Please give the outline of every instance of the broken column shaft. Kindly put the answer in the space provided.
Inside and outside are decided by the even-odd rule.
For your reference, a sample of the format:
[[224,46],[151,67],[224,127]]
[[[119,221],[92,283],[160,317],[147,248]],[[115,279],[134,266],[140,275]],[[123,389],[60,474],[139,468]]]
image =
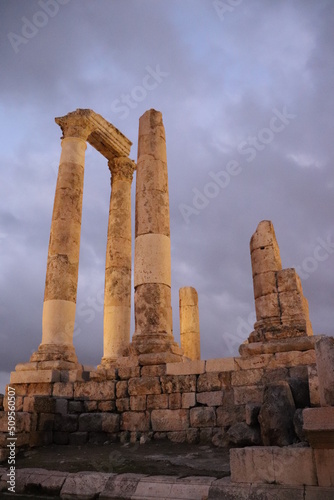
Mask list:
[[198,297],[197,291],[192,287],[184,287],[179,290],[179,303],[180,325],[180,332],[181,346],[185,356],[193,360],[200,360],[200,329],[199,320]]
[[134,276],[135,296],[135,331],[132,342],[132,352],[136,354],[166,353],[159,358],[161,362],[168,361],[179,361],[182,351],[174,341],[171,327],[172,323],[171,296],[171,265],[169,199],[165,134],[161,113],[151,109],[140,118],[139,125],[138,153],[136,187],[135,262]]

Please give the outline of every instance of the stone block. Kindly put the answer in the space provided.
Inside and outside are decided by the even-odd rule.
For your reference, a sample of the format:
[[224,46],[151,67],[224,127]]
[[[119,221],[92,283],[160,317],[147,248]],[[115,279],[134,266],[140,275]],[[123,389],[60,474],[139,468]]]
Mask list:
[[181,375],[177,376],[167,375],[160,378],[162,391],[164,393],[172,393],[176,392],[180,393],[187,392],[196,392],[196,375]]
[[258,386],[249,386],[245,387],[234,387],[234,405],[243,405],[247,403],[259,403],[259,404],[263,402],[264,387]]
[[316,484],[316,475],[311,448],[290,448],[268,447],[249,447],[240,449],[230,449],[231,481],[235,483],[273,483],[285,485],[312,485]]
[[55,413],[56,407],[56,400],[53,398],[40,396],[36,396],[34,399],[34,411],[37,413]]
[[280,270],[276,273],[277,279],[278,293],[290,292],[297,292],[301,295],[303,295],[301,281],[295,269],[293,268],[288,268]]
[[256,317],[257,321],[264,320],[268,318],[280,318],[280,308],[278,298],[278,294],[267,294],[269,295],[262,296],[256,299],[255,298],[255,303]]
[[51,396],[53,384],[51,383],[30,383],[32,384],[28,384],[27,390],[27,394],[28,396],[39,395]]
[[148,395],[147,398],[147,408],[148,410],[157,409],[163,409],[168,408],[168,395],[166,394],[160,394],[156,395]]
[[67,414],[68,412],[68,401],[67,399],[57,398],[56,401],[56,405],[55,412],[58,413],[63,414]]
[[25,383],[34,384],[47,383],[58,382],[60,379],[60,375],[59,371],[53,370],[34,370],[30,371],[11,372],[10,381],[11,384],[18,384]]
[[116,407],[115,401],[99,401],[97,405],[97,409],[102,412],[111,412],[115,411]]
[[140,376],[140,367],[138,366],[128,366],[122,367],[122,366],[118,368],[118,377],[121,379],[127,380],[131,378],[136,378]]
[[316,466],[316,470],[318,481],[318,485],[324,487],[334,487],[334,449],[315,449],[314,454]]
[[146,409],[146,395],[142,395],[144,396],[131,396],[130,399],[130,407],[132,411],[145,411]]
[[236,369],[235,364],[235,358],[231,357],[227,358],[221,358],[211,359],[207,360],[205,366],[205,370],[207,373],[212,372],[227,372],[232,371]]
[[[30,431],[29,436],[29,446],[32,447],[39,446],[37,447],[50,445],[53,441],[54,436],[58,433],[56,433],[51,431],[37,431],[33,430],[35,431]],[[58,443],[61,444],[67,444],[67,442],[63,443]],[[56,443],[55,439],[54,442]]]
[[169,408],[172,409],[180,409],[182,405],[181,393],[172,393],[170,394],[169,395]]
[[211,407],[195,407],[190,409],[190,423],[191,427],[214,427],[216,424],[216,416],[215,409]]
[[79,472],[75,474],[68,474],[61,490],[61,498],[66,499],[71,499],[76,498],[87,499],[97,498],[104,489],[110,477],[110,473],[92,472]]
[[163,364],[159,364],[161,365],[151,365],[143,366],[141,369],[141,376],[154,377],[159,377],[166,374],[167,365]]
[[257,404],[251,403],[245,405],[245,420],[247,425],[254,425],[258,424],[258,417],[261,406]]
[[120,475],[112,474],[109,478],[104,488],[100,494],[99,499],[102,500],[107,500],[111,498],[116,499],[123,499],[132,498],[132,497],[136,491],[137,485],[141,479],[146,476],[139,474],[125,473]]
[[28,385],[28,384],[24,383],[26,384],[12,384],[9,386],[6,386],[6,394],[7,394],[9,387],[13,388],[15,391],[15,395],[18,396],[23,396],[27,395]]
[[40,431],[52,431],[54,426],[55,415],[52,413],[40,413],[38,419],[38,425],[37,430]]
[[282,318],[285,317],[289,317],[294,318],[295,316],[299,316],[305,320],[304,302],[303,297],[299,292],[295,291],[286,291],[288,292],[283,292],[279,294],[279,299],[281,310],[281,314]]
[[120,382],[116,382],[116,397],[119,398],[126,398],[129,396],[128,391],[128,382],[126,381],[118,381]]
[[268,363],[267,368],[269,369],[283,367],[290,367],[302,365],[310,365],[315,363],[315,350],[309,350],[307,351],[301,351],[279,352],[275,353],[274,358]]
[[334,449],[334,407],[321,407],[319,408],[307,408],[303,410],[303,428],[307,435],[310,445],[314,448],[321,448]]
[[250,242],[250,250],[251,252],[256,249],[267,246],[273,246],[278,252],[278,245],[275,233],[273,223],[269,220],[262,220],[258,225],[256,230],[252,236]]
[[74,391],[73,384],[74,383],[67,382],[69,383],[60,382],[53,384],[53,389],[52,393],[54,397],[69,398],[73,398]]
[[[124,412],[121,416],[121,430],[128,431],[133,431],[146,432],[150,430],[150,418],[148,412],[136,412],[132,411],[130,412]],[[161,411],[166,412],[169,410],[154,410],[152,411]]]
[[257,369],[266,368],[270,361],[274,358],[274,354],[260,354],[256,355],[252,355],[248,358],[238,357],[234,358],[235,360],[235,366],[237,370],[244,370]]
[[122,412],[131,410],[130,409],[130,398],[120,398],[116,400],[116,405],[117,411]]
[[202,392],[217,391],[222,389],[222,381],[219,373],[217,373],[211,372],[213,373],[205,373],[201,375],[199,375],[197,382],[197,390],[198,392]]
[[278,247],[277,246],[277,250],[270,246],[265,246],[254,250],[251,252],[252,274],[253,277],[258,274],[270,272],[275,272],[281,270],[282,268]]
[[139,378],[134,378],[129,380],[128,387],[128,391],[131,396],[146,395],[151,394],[160,394],[161,390],[160,381],[158,377],[143,377]]
[[321,406],[334,406],[334,337],[325,337],[325,336],[316,340],[315,347],[317,368],[319,384],[319,388],[320,402]]
[[270,294],[277,294],[276,273],[275,271],[263,272],[265,273],[256,274],[253,279],[253,283],[254,297],[256,299],[263,296]]
[[76,415],[66,415],[56,414],[55,417],[54,423],[54,427],[55,431],[62,431],[70,433],[72,432],[76,432],[78,429],[78,416]]
[[74,397],[80,399],[86,399],[84,398],[95,400],[107,400],[114,399],[115,395],[115,382],[113,381],[95,382],[97,381],[90,381],[86,382],[74,382]]
[[173,410],[167,409],[169,410],[163,409],[165,410],[153,410],[151,414],[152,429],[156,432],[182,431],[187,429],[189,426],[189,411],[185,409]]
[[250,426],[243,422],[239,422],[234,424],[227,430],[226,435],[228,439],[228,444],[231,445],[231,444],[237,447],[261,445],[261,438],[259,426]]
[[184,409],[190,408],[196,405],[196,394],[193,392],[189,393],[183,393],[182,396],[182,402],[181,404]]
[[31,414],[34,410],[34,405],[35,399],[34,397],[26,396],[25,398],[24,396],[23,407],[23,411],[27,412],[31,412]]
[[245,421],[246,416],[245,411],[245,405],[240,405],[238,406],[231,406],[229,407],[221,406],[216,409],[217,422],[217,426],[224,427],[230,426],[235,424],[241,422]]
[[[31,416],[31,414],[27,412],[19,412],[15,414],[15,425],[16,433],[25,432],[29,432],[30,430],[30,426],[32,421]],[[4,411],[5,412],[0,412],[0,432],[8,432],[8,412]]]
[[88,413],[86,414],[80,414],[79,417],[79,426],[78,430],[82,432],[98,432],[102,431],[102,427],[103,415],[102,413]]
[[239,386],[250,386],[255,385],[261,382],[261,381],[264,371],[263,369],[254,369],[252,370],[244,370],[236,371],[232,373],[231,378],[232,387]]
[[208,391],[210,392],[206,392],[198,393],[196,396],[197,403],[202,404],[208,406],[219,406],[223,404],[223,400],[224,392],[222,391]]
[[194,361],[189,361],[182,363],[168,363],[166,366],[166,375],[187,375],[200,374],[205,372],[205,360],[192,360]]
[[[84,413],[86,407],[88,402],[84,401],[69,401],[68,406],[69,413]],[[90,405],[89,406],[89,411],[92,411],[92,407],[96,409],[97,405],[96,406],[96,401],[92,402],[89,402],[94,404]]]
[[177,431],[173,432],[168,432],[167,435],[167,439],[172,442],[175,443],[185,443],[187,440],[187,436],[186,431]]
[[102,430],[103,432],[112,433],[118,432],[120,429],[120,415],[116,414],[108,413],[103,413],[102,416]]

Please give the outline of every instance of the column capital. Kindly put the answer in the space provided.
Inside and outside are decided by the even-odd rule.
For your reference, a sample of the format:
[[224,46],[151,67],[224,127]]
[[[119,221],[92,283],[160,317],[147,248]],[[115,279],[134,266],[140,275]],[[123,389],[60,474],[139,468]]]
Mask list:
[[133,174],[136,169],[136,163],[128,157],[117,157],[107,163],[111,173],[112,180],[125,180],[131,183],[133,178]]
[[56,123],[60,126],[63,134],[62,139],[71,137],[76,138],[80,138],[86,142],[93,129],[91,123],[86,119],[84,114],[75,112],[74,112],[66,115],[66,116],[55,118]]

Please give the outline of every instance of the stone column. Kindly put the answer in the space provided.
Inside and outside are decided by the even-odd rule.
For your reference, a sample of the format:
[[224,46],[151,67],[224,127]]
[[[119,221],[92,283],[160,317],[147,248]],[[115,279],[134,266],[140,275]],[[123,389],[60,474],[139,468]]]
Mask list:
[[179,290],[179,303],[180,325],[180,330],[181,346],[185,356],[193,360],[200,360],[200,329],[199,320],[198,297],[196,289],[192,287],[184,287]]
[[32,355],[31,361],[54,360],[61,359],[66,361],[77,362],[75,351],[73,345],[73,334],[75,319],[80,243],[84,173],[84,165],[86,145],[86,140],[89,133],[86,127],[81,125],[76,116],[69,115],[56,120],[63,130],[62,148],[57,182],[54,203],[49,243],[42,324],[42,342],[37,352]]
[[102,361],[103,365],[108,364],[124,354],[130,343],[131,292],[131,187],[135,163],[128,158],[120,157],[108,162],[111,173],[111,191],[108,230],[106,258],[104,307],[104,351]]
[[135,256],[134,271],[135,301],[135,330],[131,346],[134,354],[166,353],[157,358],[157,362],[174,361],[179,361],[182,351],[174,341],[171,329],[171,261],[169,200],[165,132],[161,113],[151,109],[140,118],[139,125],[138,154],[136,184]]

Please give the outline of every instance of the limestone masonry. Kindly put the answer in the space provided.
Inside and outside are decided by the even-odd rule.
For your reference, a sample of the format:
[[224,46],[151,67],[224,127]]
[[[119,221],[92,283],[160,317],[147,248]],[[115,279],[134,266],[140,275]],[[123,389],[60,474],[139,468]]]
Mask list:
[[[41,344],[28,362],[17,365],[11,375],[10,386],[16,392],[16,445],[17,449],[51,444],[70,444],[130,442],[167,439],[176,443],[207,443],[230,448],[231,480],[234,485],[246,484],[314,485],[314,498],[322,498],[324,487],[334,499],[334,338],[313,334],[308,307],[298,275],[294,269],[283,269],[273,226],[270,221],[261,221],[251,239],[250,248],[256,316],[254,329],[239,349],[240,356],[201,360],[200,347],[199,301],[197,291],[189,286],[179,290],[179,306],[181,347],[175,342],[172,328],[169,196],[165,132],[161,113],[152,109],[140,117],[137,164],[129,158],[131,142],[112,125],[92,111],[79,109],[55,120],[63,132],[59,170],[51,226],[46,275]],[[87,141],[106,158],[111,174],[111,189],[105,269],[103,356],[97,368],[81,365],[76,356],[73,342],[78,276],[85,151]],[[130,339],[130,327],[132,255],[131,214],[131,183],[136,171],[136,186],[134,278],[135,299],[135,331]],[[8,413],[7,393],[0,401],[0,459],[7,459]],[[280,489],[275,498],[286,498]]]

